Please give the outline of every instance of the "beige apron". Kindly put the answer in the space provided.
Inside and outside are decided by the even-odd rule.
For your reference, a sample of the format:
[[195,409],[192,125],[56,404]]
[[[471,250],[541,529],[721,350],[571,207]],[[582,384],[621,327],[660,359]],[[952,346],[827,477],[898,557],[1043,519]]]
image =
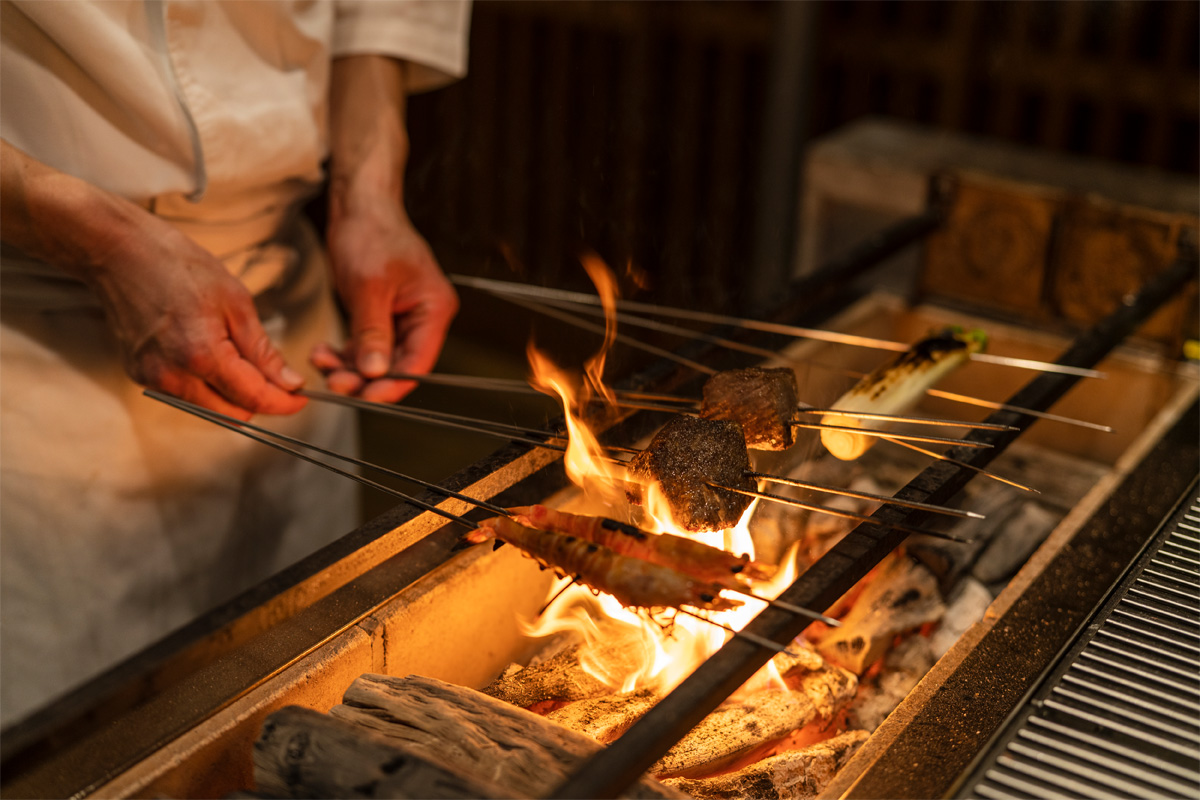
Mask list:
[[[352,528],[354,483],[146,398],[124,374],[115,344],[88,289],[59,271],[0,249],[0,723],[6,724]],[[224,261],[256,296],[266,326],[292,367],[305,370],[311,345],[337,336],[337,323],[322,258],[311,232],[292,220],[298,202],[323,175],[330,58],[367,52],[407,60],[410,91],[431,88],[465,72],[469,5],[449,0],[218,3],[207,0],[106,0],[102,2],[0,1],[0,132],[5,140],[46,164],[152,208]],[[260,420],[276,430],[344,452],[353,440],[352,418],[346,410],[311,407],[295,417]]]
[[[9,259],[4,277],[0,338],[0,656],[3,722],[9,723],[352,529],[356,520],[355,485],[348,480],[148,398],[123,372],[119,351],[101,313],[81,284],[72,292],[58,280],[40,287],[32,266],[23,271]],[[306,374],[310,387],[321,380],[307,365],[308,352],[317,341],[337,341],[338,325],[323,254],[311,229],[289,213],[291,197],[286,191],[274,202],[231,221],[224,201],[191,205],[180,198],[160,200],[156,209],[211,251],[224,255],[227,266],[253,289],[266,327],[290,365]],[[342,452],[353,452],[354,418],[344,409],[312,404],[295,417],[257,417],[258,424]],[[247,246],[277,227],[283,231],[265,245]]]

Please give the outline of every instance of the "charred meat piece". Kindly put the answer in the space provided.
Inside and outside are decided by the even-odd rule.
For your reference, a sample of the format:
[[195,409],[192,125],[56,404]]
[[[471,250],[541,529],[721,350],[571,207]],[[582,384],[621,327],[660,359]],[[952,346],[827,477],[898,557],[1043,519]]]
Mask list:
[[[750,491],[757,489],[754,480],[745,474],[751,469],[742,426],[735,422],[678,416],[665,425],[654,437],[649,446],[628,463],[630,480],[637,483],[659,482],[677,523],[689,531],[719,530],[735,525],[752,501],[751,497],[714,486],[709,482]],[[642,503],[641,492],[638,488],[627,493],[631,502]]]
[[740,423],[744,429],[746,445],[751,448],[766,450],[785,450],[794,444],[792,422],[798,405],[797,386],[794,372],[786,368],[749,368],[719,372],[708,379],[703,390],[702,416],[707,419],[729,420]]

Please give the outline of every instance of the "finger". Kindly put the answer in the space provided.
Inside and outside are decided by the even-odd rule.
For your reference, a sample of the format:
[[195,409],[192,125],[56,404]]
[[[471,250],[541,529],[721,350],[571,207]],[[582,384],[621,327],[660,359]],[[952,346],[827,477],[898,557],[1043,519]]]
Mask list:
[[418,382],[386,379],[382,379],[368,382],[359,394],[361,398],[372,402],[389,403],[397,402],[407,395],[417,387]]
[[252,415],[249,411],[231,403],[197,377],[181,372],[175,372],[164,376],[152,387],[189,402],[242,421],[248,421]]
[[228,314],[230,336],[240,356],[276,386],[288,392],[294,392],[304,384],[304,377],[287,365],[282,355],[268,336],[251,304],[247,302],[237,304]]
[[457,298],[451,290],[447,296],[436,297],[425,304],[400,318],[398,322],[396,351],[393,371],[423,374],[433,370],[445,341],[447,332],[457,310]]
[[310,354],[310,364],[323,373],[329,373],[333,371],[346,368],[346,363],[341,354],[328,343],[320,343],[314,346]]
[[326,375],[326,384],[331,392],[346,395],[356,395],[363,386],[365,382],[359,373],[355,371],[343,369],[333,371]]
[[294,414],[306,405],[306,398],[291,393],[269,382],[257,366],[242,358],[231,340],[226,339],[218,343],[211,358],[195,374],[231,402],[251,412],[266,414]]
[[378,284],[370,284],[358,291],[352,302],[348,303],[352,333],[349,351],[353,357],[353,365],[364,377],[373,378],[384,375],[390,366],[394,337],[392,318],[393,291]]

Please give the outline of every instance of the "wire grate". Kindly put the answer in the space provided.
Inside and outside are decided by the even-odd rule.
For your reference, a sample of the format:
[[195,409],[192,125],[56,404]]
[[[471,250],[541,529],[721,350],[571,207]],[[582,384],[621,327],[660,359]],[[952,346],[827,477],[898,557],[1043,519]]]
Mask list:
[[1086,631],[1084,638],[1020,716],[999,750],[977,771],[964,796],[996,800],[1012,798],[1190,798],[1200,796],[1200,560],[1200,495],[1194,495],[1191,503],[1183,505],[1130,572],[1116,596]]

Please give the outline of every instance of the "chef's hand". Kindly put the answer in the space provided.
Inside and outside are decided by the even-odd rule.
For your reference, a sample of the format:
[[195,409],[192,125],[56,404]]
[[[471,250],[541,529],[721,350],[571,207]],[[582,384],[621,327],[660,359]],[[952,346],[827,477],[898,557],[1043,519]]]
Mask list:
[[100,297],[108,323],[120,346],[126,370],[136,382],[243,420],[255,413],[290,414],[303,408],[307,400],[293,393],[304,380],[288,366],[263,329],[249,293],[216,258],[167,223],[134,204],[45,165],[5,142],[3,146],[2,238],[24,252],[58,266],[90,285]]
[[293,392],[301,387],[304,378],[287,366],[259,320],[251,295],[225,268],[220,261],[168,225],[168,230],[129,243],[131,250],[116,269],[103,271],[94,283],[101,296],[110,325],[121,346],[127,372],[136,382],[240,419],[249,419],[253,413],[292,414],[303,408],[307,401]]
[[312,362],[326,374],[329,388],[336,393],[357,394],[368,401],[396,402],[414,388],[414,382],[385,378],[388,373],[426,373],[433,368],[458,305],[456,294],[440,269],[426,241],[415,231],[402,206],[393,202],[379,202],[336,217],[329,223],[328,244],[337,289],[349,316],[350,339],[340,353],[326,344],[313,351]]
[[325,344],[312,351],[311,362],[325,373],[330,390],[380,402],[395,402],[412,390],[413,382],[385,378],[389,372],[427,373],[433,367],[458,304],[455,293],[438,266],[425,240],[416,232],[405,211],[403,189],[408,150],[405,122],[407,66],[385,56],[358,55],[338,58],[332,63],[330,89],[330,200],[327,239],[336,286],[349,317],[350,340],[340,352]]

